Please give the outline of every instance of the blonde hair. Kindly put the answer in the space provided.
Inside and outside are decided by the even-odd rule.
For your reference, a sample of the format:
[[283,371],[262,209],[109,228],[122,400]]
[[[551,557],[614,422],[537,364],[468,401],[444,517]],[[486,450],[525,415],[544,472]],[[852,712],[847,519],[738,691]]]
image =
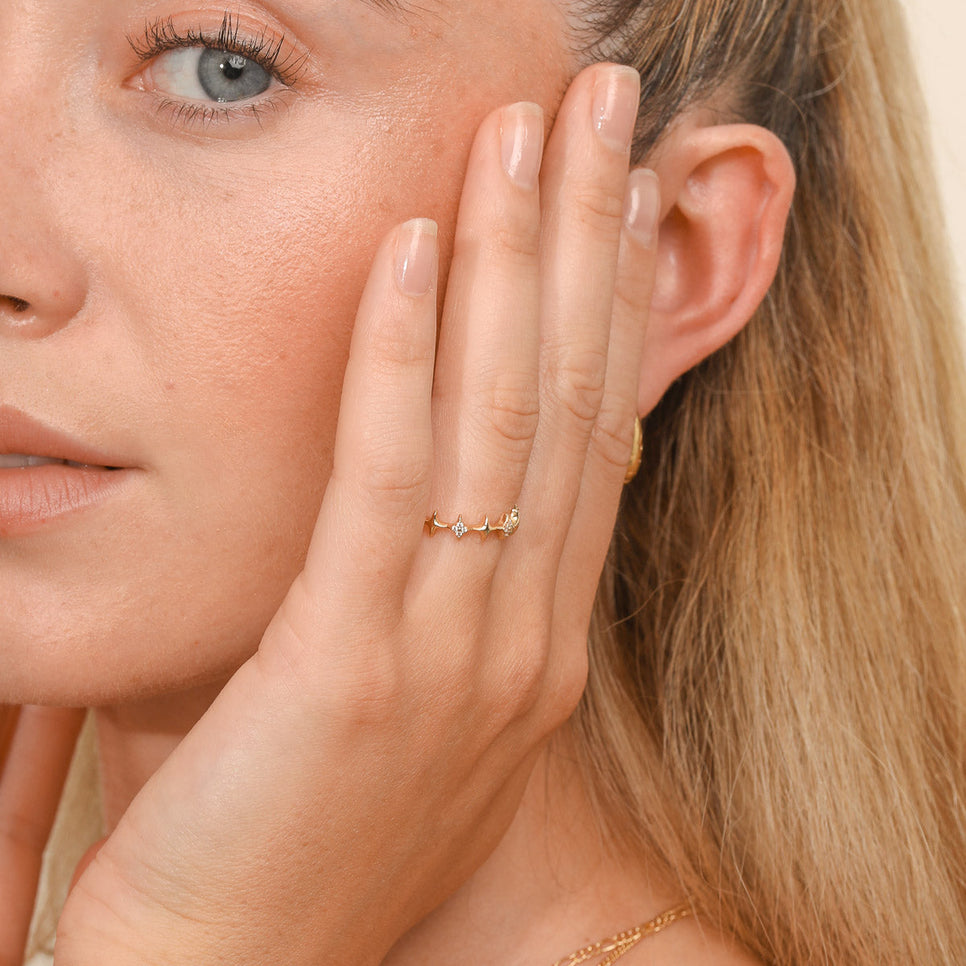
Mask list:
[[679,110],[726,88],[736,115],[782,136],[795,162],[799,184],[778,277],[763,306],[739,338],[677,383],[645,423],[645,470],[625,496],[592,627],[590,681],[575,720],[586,777],[614,840],[657,861],[703,914],[770,964],[957,964],[966,962],[966,461],[966,385],[938,209],[900,11],[893,0],[651,0],[616,4],[592,53],[634,63],[643,76],[639,154],[644,156]]

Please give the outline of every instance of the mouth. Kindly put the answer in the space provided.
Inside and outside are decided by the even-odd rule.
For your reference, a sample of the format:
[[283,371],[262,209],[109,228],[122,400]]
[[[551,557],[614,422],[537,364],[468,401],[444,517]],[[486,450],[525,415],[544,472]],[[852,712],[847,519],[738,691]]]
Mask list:
[[75,436],[49,426],[37,419],[13,407],[0,404],[0,469],[27,469],[51,465],[60,465],[75,468],[118,469],[129,467],[130,462],[93,446]]
[[105,503],[126,489],[137,475],[133,461],[118,458],[118,454],[98,449],[69,434],[53,428],[12,407],[0,405],[0,539],[23,536],[47,529],[58,520]]
[[121,469],[121,467],[103,466],[63,459],[44,457],[31,455],[10,453],[8,454],[0,453],[0,470],[9,469],[24,469],[52,465],[60,465],[80,469],[95,469],[113,471]]

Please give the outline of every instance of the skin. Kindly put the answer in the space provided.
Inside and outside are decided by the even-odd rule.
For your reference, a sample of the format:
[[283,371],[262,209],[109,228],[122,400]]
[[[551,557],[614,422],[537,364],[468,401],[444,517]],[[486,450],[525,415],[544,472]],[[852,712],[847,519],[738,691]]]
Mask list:
[[[219,30],[223,10],[187,13],[172,4],[58,3],[20,2],[0,12],[11,60],[0,87],[9,129],[0,177],[11,263],[0,269],[0,292],[31,307],[0,314],[3,399],[140,468],[133,482],[108,502],[20,538],[0,540],[0,583],[12,604],[0,613],[2,701],[97,706],[110,839],[80,878],[62,918],[57,963],[268,961],[284,937],[289,962],[313,962],[337,945],[351,962],[421,963],[448,954],[468,930],[479,937],[480,963],[538,962],[662,911],[681,897],[643,866],[609,854],[597,839],[593,812],[575,783],[562,727],[584,685],[586,625],[617,504],[638,396],[661,204],[652,175],[626,172],[637,81],[603,66],[584,73],[562,103],[536,184],[542,136],[574,71],[562,12],[553,4],[432,3],[410,16],[359,3],[287,3],[284,26],[258,4],[237,5],[246,31],[284,30],[301,74],[254,115],[186,119],[153,89],[164,76],[131,52],[147,17],[173,17],[182,30]],[[17,738],[4,755],[0,851],[23,855],[24,874],[2,884],[17,909],[26,910],[56,788],[37,788],[28,740]],[[474,546],[422,532],[428,513],[494,518],[519,501],[530,535]],[[726,942],[690,922],[649,947],[655,956],[745,962]],[[77,717],[29,713],[17,729],[64,762]],[[503,135],[528,124],[530,160],[508,164]],[[15,962],[24,916],[3,948]],[[436,230],[407,216],[433,216]]]
[[[6,148],[0,190],[13,206],[6,231],[27,267],[0,279],[0,290],[35,303],[37,317],[4,328],[3,398],[145,470],[112,509],[0,547],[0,579],[14,602],[0,617],[2,699],[99,704],[226,677],[253,650],[302,564],[331,463],[332,443],[352,323],[375,247],[391,226],[412,215],[436,217],[449,247],[469,144],[482,118],[494,105],[525,98],[551,104],[561,93],[572,67],[561,54],[561,19],[550,3],[534,3],[512,13],[524,33],[541,39],[535,48],[510,42],[500,9],[467,7],[415,17],[393,18],[358,0],[347,4],[303,2],[285,5],[292,25],[285,35],[314,51],[292,94],[276,93],[277,109],[212,124],[179,125],[153,92],[137,90],[140,65],[125,37],[143,35],[145,18],[175,16],[179,29],[218,31],[225,7],[211,4],[207,16],[191,16],[174,4],[58,3],[55,17],[46,5],[20,4],[0,14],[13,65],[2,82],[6,129],[19,132]],[[241,5],[255,33],[275,24],[254,5]],[[178,601],[178,627],[167,618]],[[78,673],[61,673],[67,659]]]

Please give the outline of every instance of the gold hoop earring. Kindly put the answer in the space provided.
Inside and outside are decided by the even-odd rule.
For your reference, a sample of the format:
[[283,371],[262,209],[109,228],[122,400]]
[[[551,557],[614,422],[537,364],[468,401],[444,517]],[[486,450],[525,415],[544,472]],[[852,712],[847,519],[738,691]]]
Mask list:
[[640,417],[635,417],[634,428],[634,433],[630,459],[629,459],[624,480],[625,485],[631,482],[637,474],[641,465],[643,452],[643,436],[642,423]]

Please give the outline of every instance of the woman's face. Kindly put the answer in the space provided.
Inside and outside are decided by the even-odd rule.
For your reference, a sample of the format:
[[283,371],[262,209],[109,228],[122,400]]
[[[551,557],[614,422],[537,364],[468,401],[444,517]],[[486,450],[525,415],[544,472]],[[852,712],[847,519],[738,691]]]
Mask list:
[[481,117],[497,105],[526,98],[554,107],[572,71],[565,23],[553,0],[189,0],[5,0],[0,6],[0,296],[0,453],[69,458],[74,448],[24,427],[23,413],[97,455],[74,460],[129,468],[122,472],[53,465],[0,469],[0,701],[113,702],[217,679],[250,654],[300,566],[327,478],[350,330],[371,255],[387,228],[413,215],[438,218],[445,247],[453,225],[468,147]]

